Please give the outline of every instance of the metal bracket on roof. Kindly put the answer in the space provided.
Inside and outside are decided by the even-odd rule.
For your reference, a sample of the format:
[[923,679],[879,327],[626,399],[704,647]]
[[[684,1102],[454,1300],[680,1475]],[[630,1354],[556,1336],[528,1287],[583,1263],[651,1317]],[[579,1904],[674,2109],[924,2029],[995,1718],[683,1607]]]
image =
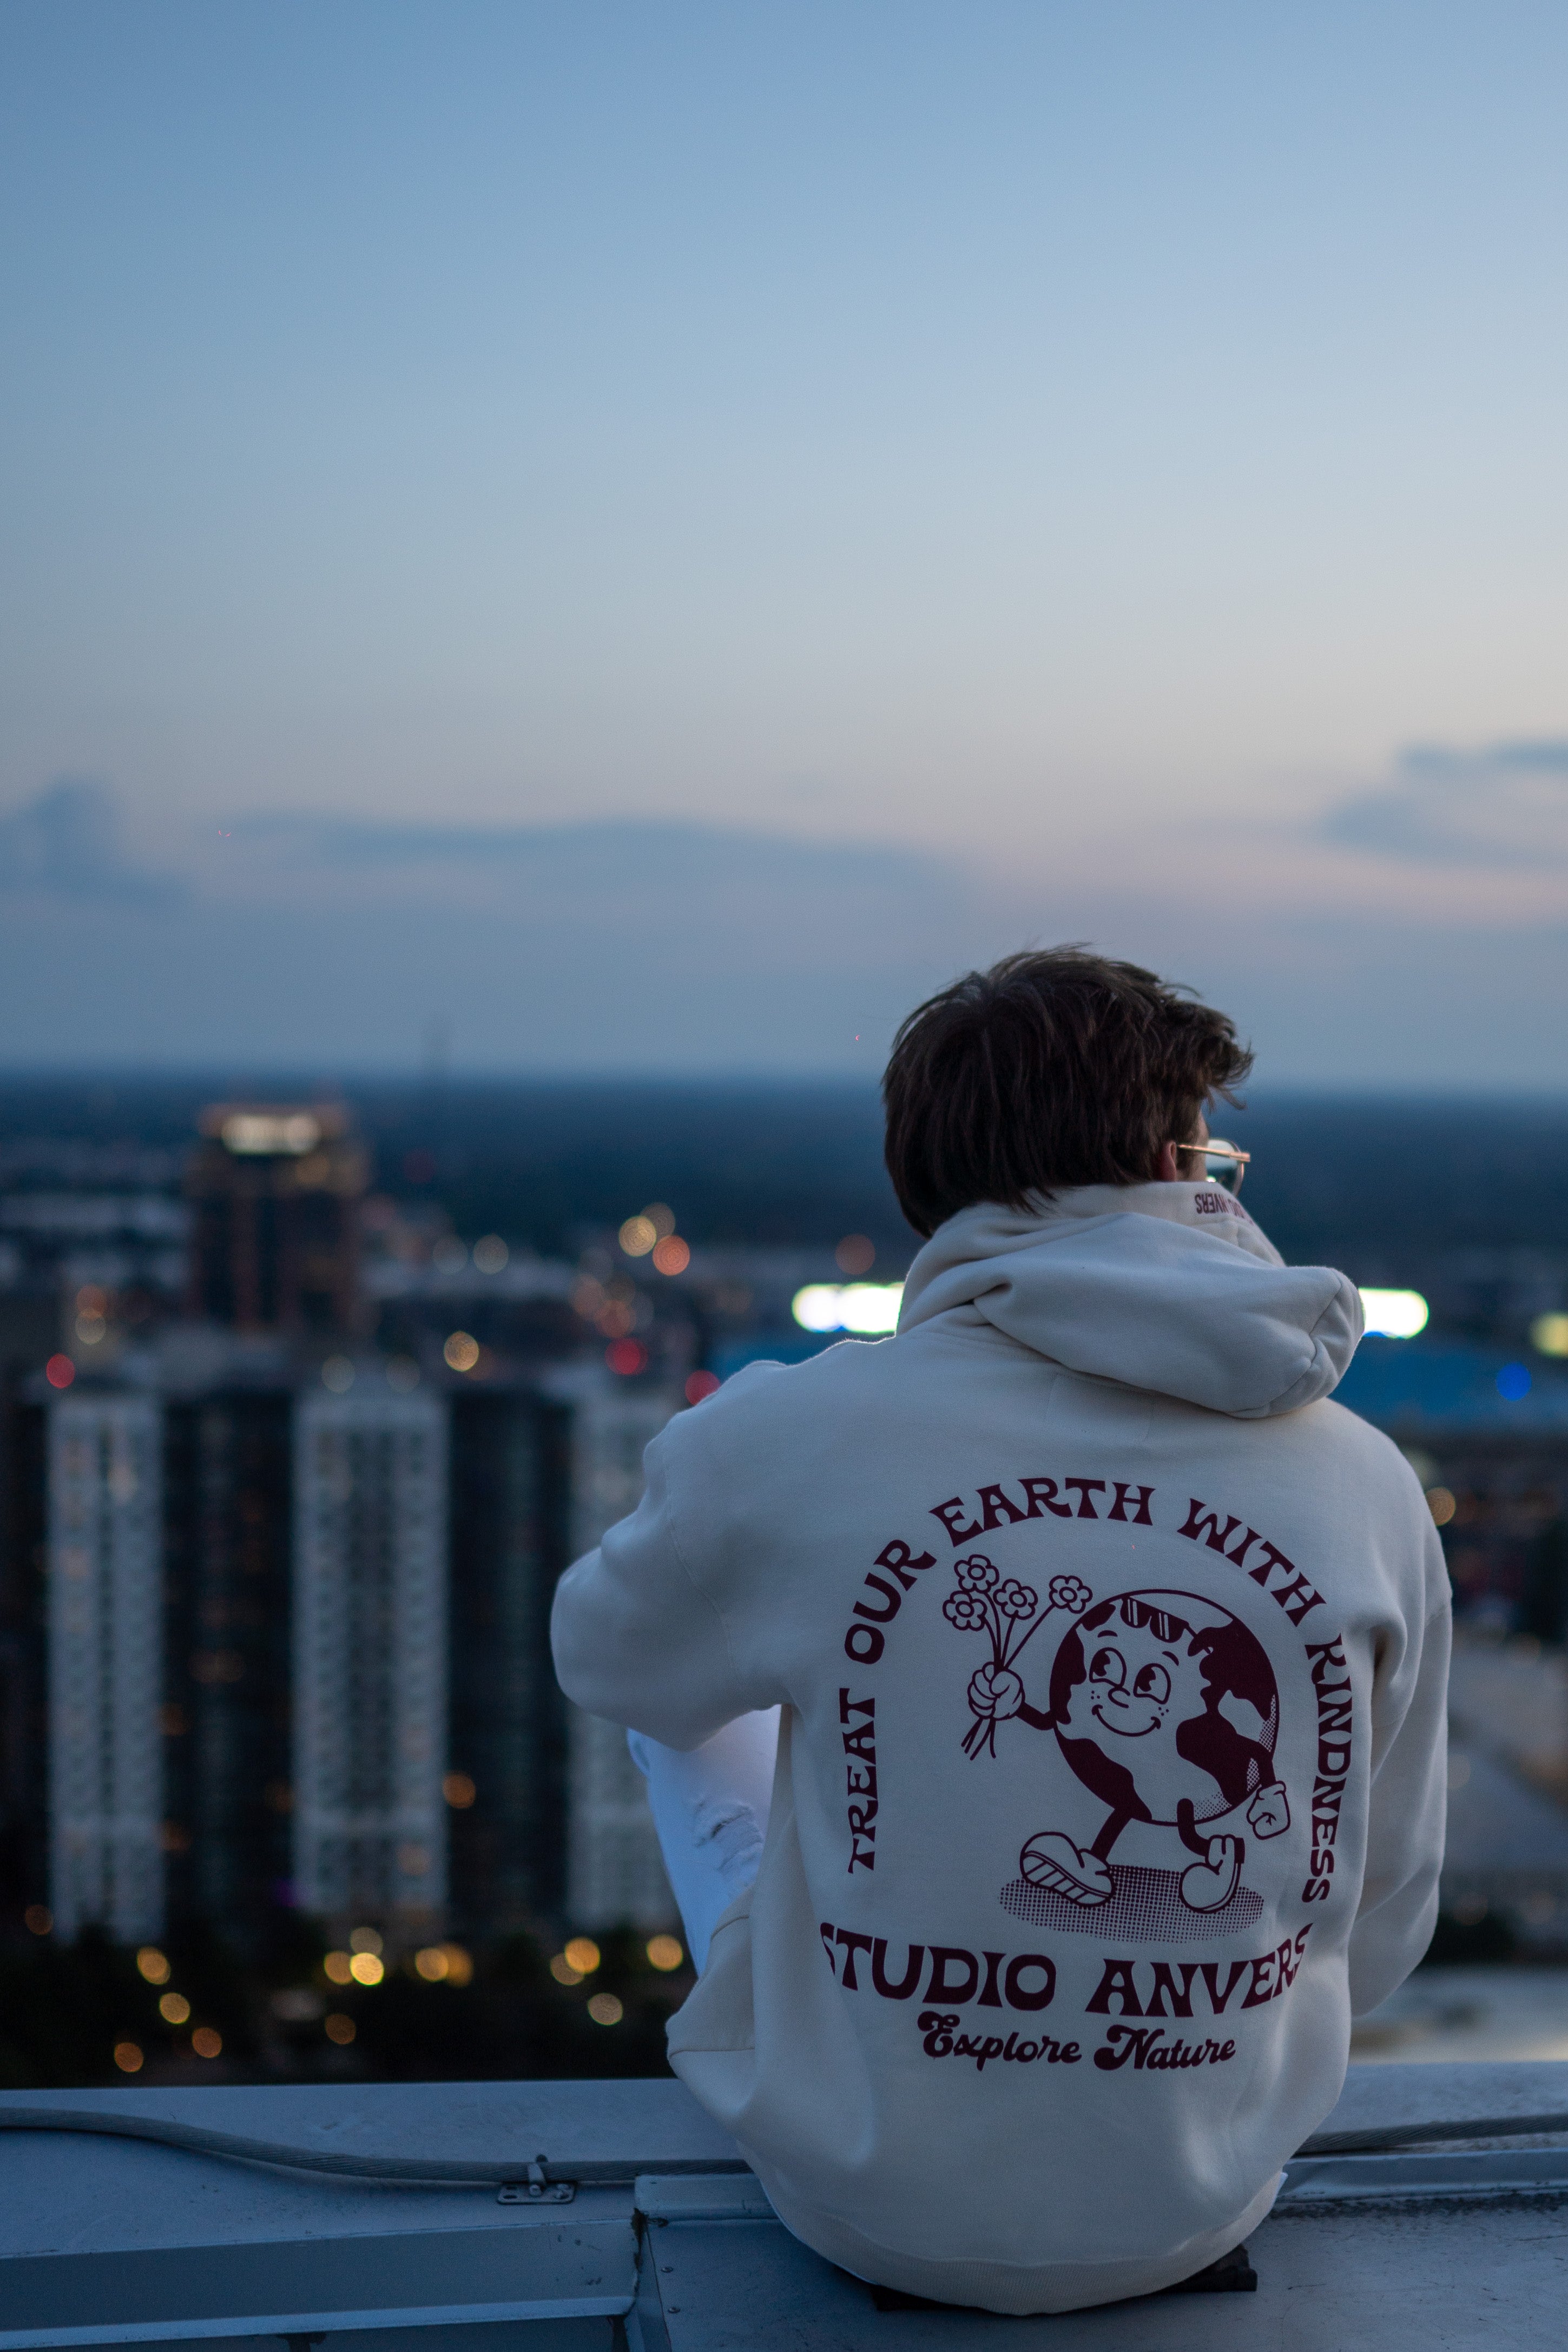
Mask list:
[[658,2226],[674,2221],[732,2220],[766,2221],[777,2219],[760,2181],[747,2169],[720,2173],[716,2170],[696,2175],[638,2175],[634,2185],[635,2210],[646,2221]]
[[528,2165],[525,2179],[508,2182],[498,2190],[497,2202],[503,2205],[545,2202],[562,2204],[574,2201],[577,2184],[564,2180],[550,2180],[546,2171],[547,2158],[542,2155]]

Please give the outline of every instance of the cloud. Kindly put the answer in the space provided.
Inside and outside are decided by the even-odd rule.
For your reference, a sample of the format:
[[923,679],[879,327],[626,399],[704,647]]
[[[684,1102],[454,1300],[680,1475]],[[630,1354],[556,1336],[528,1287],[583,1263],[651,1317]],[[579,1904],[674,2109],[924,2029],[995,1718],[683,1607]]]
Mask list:
[[1439,777],[1464,776],[1497,771],[1513,771],[1568,776],[1568,740],[1546,739],[1500,742],[1478,751],[1439,746],[1412,746],[1403,756],[1401,766],[1415,774],[1428,773]]
[[[419,1067],[433,1020],[449,1027],[455,1065],[470,1072],[839,1072],[872,1079],[901,1015],[957,972],[1026,943],[1082,937],[1191,981],[1254,1038],[1268,1082],[1561,1087],[1568,1083],[1568,927],[1562,919],[1435,926],[1424,906],[1381,921],[1319,899],[1293,912],[1237,910],[1222,925],[1178,877],[1160,891],[1134,887],[1113,858],[1089,885],[1067,886],[1021,856],[1001,877],[895,845],[640,820],[542,826],[379,824],[312,813],[196,828],[174,877],[132,863],[106,788],[56,785],[0,824],[2,1063],[16,1067],[199,1069],[237,1085],[268,1071],[341,1075]],[[1568,801],[1563,747],[1506,747],[1479,753],[1426,750],[1402,761],[1384,789],[1407,828],[1384,854],[1407,859],[1411,808],[1430,814],[1446,859],[1466,819],[1523,788]]]
[[68,900],[150,909],[166,908],[184,900],[186,887],[176,877],[140,867],[123,854],[118,802],[108,786],[89,779],[59,778],[41,791],[33,801],[0,818],[0,890]]
[[1389,784],[1340,803],[1319,824],[1319,837],[1331,844],[1405,861],[1499,870],[1568,866],[1568,740],[1505,740],[1474,750],[1432,745],[1412,747],[1400,757]]
[[550,882],[592,887],[627,879],[685,889],[696,884],[766,881],[769,887],[926,886],[946,868],[919,854],[875,843],[826,841],[684,822],[627,819],[537,826],[461,826],[377,822],[300,814],[241,818],[234,836],[263,852],[279,872],[361,876],[373,873],[421,871],[432,885],[452,869],[534,873]]
[[[889,1027],[934,984],[1005,946],[984,887],[962,864],[875,842],[773,835],[700,824],[623,821],[528,827],[380,823],[332,815],[257,816],[192,835],[184,896],[121,856],[112,799],[102,788],[55,788],[0,826],[0,884],[9,894],[0,934],[0,1000],[9,1007],[5,1055],[14,1062],[246,1067],[411,1066],[434,1017],[450,1022],[458,1060],[472,1068],[870,1069]],[[166,919],[149,925],[144,908],[166,890]]]
[[205,869],[211,889],[227,902],[322,914],[401,909],[411,919],[442,912],[482,923],[494,920],[574,963],[584,942],[598,940],[618,959],[637,946],[666,968],[707,971],[795,965],[808,958],[837,971],[876,964],[893,944],[966,928],[984,891],[962,866],[889,845],[759,833],[699,823],[626,820],[533,826],[460,826],[381,823],[304,814],[237,821],[231,838],[209,852]]

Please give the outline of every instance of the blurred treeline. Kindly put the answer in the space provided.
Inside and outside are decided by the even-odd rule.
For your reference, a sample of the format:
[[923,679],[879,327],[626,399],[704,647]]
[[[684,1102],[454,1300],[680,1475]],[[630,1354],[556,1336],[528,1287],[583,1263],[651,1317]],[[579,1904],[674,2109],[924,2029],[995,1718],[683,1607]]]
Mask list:
[[[16,1181],[7,1165],[18,1142],[30,1136],[184,1151],[203,1103],[240,1093],[286,1099],[340,1090],[354,1104],[375,1155],[375,1185],[396,1196],[436,1200],[465,1235],[494,1230],[546,1252],[574,1252],[585,1233],[613,1226],[652,1198],[671,1202],[684,1234],[696,1243],[829,1246],[847,1231],[869,1234],[890,1270],[915,1248],[882,1170],[879,1102],[869,1081],[342,1079],[340,1089],[298,1073],[247,1077],[0,1080],[0,1191]],[[1257,1087],[1245,1111],[1219,1105],[1212,1121],[1254,1151],[1244,1198],[1291,1260],[1338,1263],[1362,1280],[1415,1278],[1425,1258],[1460,1250],[1561,1249],[1563,1200],[1568,1186],[1568,1102],[1277,1095]]]

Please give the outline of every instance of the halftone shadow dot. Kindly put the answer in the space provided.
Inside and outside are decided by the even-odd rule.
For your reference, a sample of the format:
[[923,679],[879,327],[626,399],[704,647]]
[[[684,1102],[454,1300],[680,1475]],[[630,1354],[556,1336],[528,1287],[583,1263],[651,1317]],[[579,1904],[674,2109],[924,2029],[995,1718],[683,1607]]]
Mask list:
[[1026,1924],[1073,1934],[1093,1934],[1110,1941],[1153,1941],[1175,1943],[1216,1939],[1249,1928],[1262,1914],[1263,1899],[1254,1891],[1240,1886],[1227,1904],[1211,1912],[1195,1912],[1184,1902],[1180,1892],[1181,1874],[1172,1870],[1111,1865],[1114,1892],[1105,1902],[1089,1907],[1021,1877],[1005,1885],[998,1898],[1004,1908]]

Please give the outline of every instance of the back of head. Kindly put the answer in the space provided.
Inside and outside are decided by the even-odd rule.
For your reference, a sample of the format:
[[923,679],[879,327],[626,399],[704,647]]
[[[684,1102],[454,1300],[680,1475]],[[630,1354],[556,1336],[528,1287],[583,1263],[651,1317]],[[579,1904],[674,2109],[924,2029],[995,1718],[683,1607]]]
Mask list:
[[984,972],[972,972],[911,1012],[898,1032],[884,1077],[887,1166],[905,1216],[922,1236],[976,1201],[1024,1209],[1031,1196],[1078,1185],[1140,1183],[1155,1178],[1163,1144],[1191,1138],[1205,1101],[1232,1092],[1252,1066],[1230,1020],[1141,967],[1067,947],[1009,956]]

